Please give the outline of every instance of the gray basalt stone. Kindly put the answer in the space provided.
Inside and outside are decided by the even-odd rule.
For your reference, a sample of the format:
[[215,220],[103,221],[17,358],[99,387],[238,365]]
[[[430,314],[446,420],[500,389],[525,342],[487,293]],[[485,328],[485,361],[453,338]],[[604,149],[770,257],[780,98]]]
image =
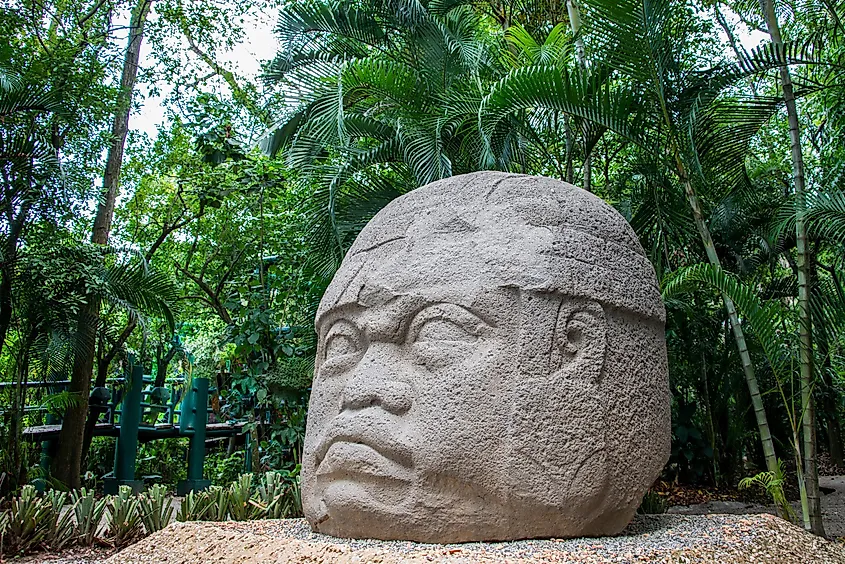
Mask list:
[[414,190],[385,206],[361,232],[324,295],[315,321],[319,342],[303,455],[302,496],[304,514],[314,530],[338,537],[400,539],[437,543],[617,534],[629,523],[644,494],[667,460],[670,446],[670,402],[664,329],[665,314],[654,271],[630,226],[618,212],[595,196],[570,184],[542,177],[485,172],[448,178]]

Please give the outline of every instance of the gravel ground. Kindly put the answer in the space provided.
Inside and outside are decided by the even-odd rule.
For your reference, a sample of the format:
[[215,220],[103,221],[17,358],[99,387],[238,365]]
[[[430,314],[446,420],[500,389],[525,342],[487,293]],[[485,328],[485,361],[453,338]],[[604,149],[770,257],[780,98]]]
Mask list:
[[[773,511],[768,507],[736,502],[712,502],[693,506],[670,508],[673,514],[658,516],[638,516],[622,535],[614,538],[537,541],[439,546],[404,542],[344,541],[312,533],[303,520],[239,523],[177,524],[115,556],[111,562],[191,562],[311,562],[447,562],[451,563],[522,562],[753,562],[814,564],[818,562],[845,562],[845,538],[834,543],[826,542],[774,517],[749,514]],[[822,476],[819,485],[835,490],[821,498],[826,531],[829,536],[845,537],[845,476]],[[54,564],[103,564],[115,551],[106,549],[77,549],[60,555],[43,554],[12,560],[21,564],[48,562]]]
[[292,520],[210,523],[177,523],[124,550],[107,561],[112,564],[148,563],[188,564],[220,562],[245,564],[270,562],[327,563],[357,563],[370,562],[383,564],[437,562],[453,564],[518,563],[624,563],[657,562],[682,563],[690,562],[775,563],[845,563],[845,546],[816,537],[772,515],[665,515],[636,516],[633,523],[618,537],[436,545],[397,541],[341,540],[313,533],[304,520]]

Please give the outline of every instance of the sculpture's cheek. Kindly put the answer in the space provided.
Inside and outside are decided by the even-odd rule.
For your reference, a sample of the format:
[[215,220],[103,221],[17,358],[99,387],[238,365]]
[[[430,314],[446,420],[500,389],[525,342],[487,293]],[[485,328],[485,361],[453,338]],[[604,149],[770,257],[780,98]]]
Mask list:
[[[489,338],[469,351],[464,347],[458,347],[450,356],[454,362],[437,365],[417,366],[415,372],[416,404],[410,413],[420,448],[419,465],[426,470],[442,474],[458,473],[466,482],[490,473],[500,458],[503,433],[506,429],[506,402],[502,395],[505,391],[503,384],[513,377],[512,367],[503,368],[508,351],[504,342],[497,338]],[[461,351],[469,354],[459,355]]]
[[547,378],[543,379],[526,379],[519,383],[515,395],[509,435],[515,468],[511,477],[515,495],[522,498],[530,498],[543,505],[555,506],[576,514],[597,506],[605,492],[608,478],[606,459],[607,455],[603,427],[604,420],[602,403],[596,385],[579,380]]

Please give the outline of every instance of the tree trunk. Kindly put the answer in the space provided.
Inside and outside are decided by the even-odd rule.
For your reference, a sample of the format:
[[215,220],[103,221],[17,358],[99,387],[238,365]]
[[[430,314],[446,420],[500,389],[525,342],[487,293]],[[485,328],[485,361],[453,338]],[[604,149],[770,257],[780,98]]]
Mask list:
[[[53,476],[71,488],[79,488],[86,419],[88,412],[88,399],[93,370],[96,336],[99,324],[100,299],[90,295],[88,302],[79,315],[77,327],[77,338],[79,342],[75,355],[69,390],[80,395],[81,400],[78,405],[68,409],[64,418],[52,470]],[[95,217],[91,241],[96,244],[107,244],[113,217],[133,95],[136,81],[145,23],[153,0],[139,0],[131,16],[130,27],[121,80],[121,88],[112,128],[112,141],[108,152],[103,185],[104,193]]]
[[17,214],[9,227],[9,231],[6,238],[3,259],[0,263],[0,353],[2,353],[8,332],[11,325],[13,304],[12,295],[15,276],[14,270],[17,259],[18,243],[24,228],[32,204],[31,200],[25,198],[21,204]]
[[[800,372],[802,405],[801,416],[803,439],[804,477],[810,515],[810,530],[817,535],[825,535],[821,512],[816,455],[815,412],[812,394],[813,372],[812,322],[810,304],[810,289],[811,279],[807,231],[804,219],[805,207],[805,184],[804,167],[797,110],[792,83],[788,67],[779,68],[790,133],[794,186],[796,198],[796,235],[798,283]],[[773,0],[764,0],[764,14],[771,39],[776,46],[783,45]]]
[[[755,371],[747,346],[744,335],[734,303],[727,295],[723,294],[723,299],[741,361],[746,382],[757,422],[767,469],[771,471],[777,470],[777,460],[772,438]],[[702,240],[709,263],[715,267],[721,269],[721,263],[719,259],[708,227],[704,219],[702,210],[696,193],[686,173],[685,168],[676,152],[676,163],[694,219],[695,224]]]
[[[581,24],[580,8],[577,0],[567,0],[566,5],[570,23],[570,28],[572,33],[575,38],[575,56],[578,64],[582,71],[586,71],[586,63],[584,43],[583,39],[580,34]],[[585,122],[582,133],[584,150],[583,175],[583,184],[582,188],[588,191],[592,192],[591,179],[591,152],[587,150],[588,138],[588,128]]]
[[575,56],[578,63],[584,69],[586,65],[585,56],[585,51],[583,39],[580,35],[581,21],[580,12],[580,8],[577,0],[566,0],[566,5],[570,23],[570,28],[575,39]]
[[7,259],[2,266],[2,270],[0,270],[0,353],[3,350],[10,325],[12,317],[12,290],[14,279],[14,275],[13,268],[10,263],[16,258],[12,255],[6,254]]

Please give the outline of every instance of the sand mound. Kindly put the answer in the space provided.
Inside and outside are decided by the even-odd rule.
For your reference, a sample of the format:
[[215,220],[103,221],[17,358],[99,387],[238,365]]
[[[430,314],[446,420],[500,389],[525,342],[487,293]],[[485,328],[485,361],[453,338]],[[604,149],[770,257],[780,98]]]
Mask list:
[[312,533],[303,520],[277,520],[211,523],[176,523],[115,555],[108,562],[123,564],[160,562],[193,564],[219,562],[243,564],[280,562],[303,563],[408,563],[439,562],[460,564],[505,562],[509,563],[572,562],[582,563],[657,562],[810,563],[845,563],[845,546],[815,536],[775,516],[767,515],[667,515],[640,516],[618,537],[536,540],[511,542],[438,545],[396,541],[343,540]]

